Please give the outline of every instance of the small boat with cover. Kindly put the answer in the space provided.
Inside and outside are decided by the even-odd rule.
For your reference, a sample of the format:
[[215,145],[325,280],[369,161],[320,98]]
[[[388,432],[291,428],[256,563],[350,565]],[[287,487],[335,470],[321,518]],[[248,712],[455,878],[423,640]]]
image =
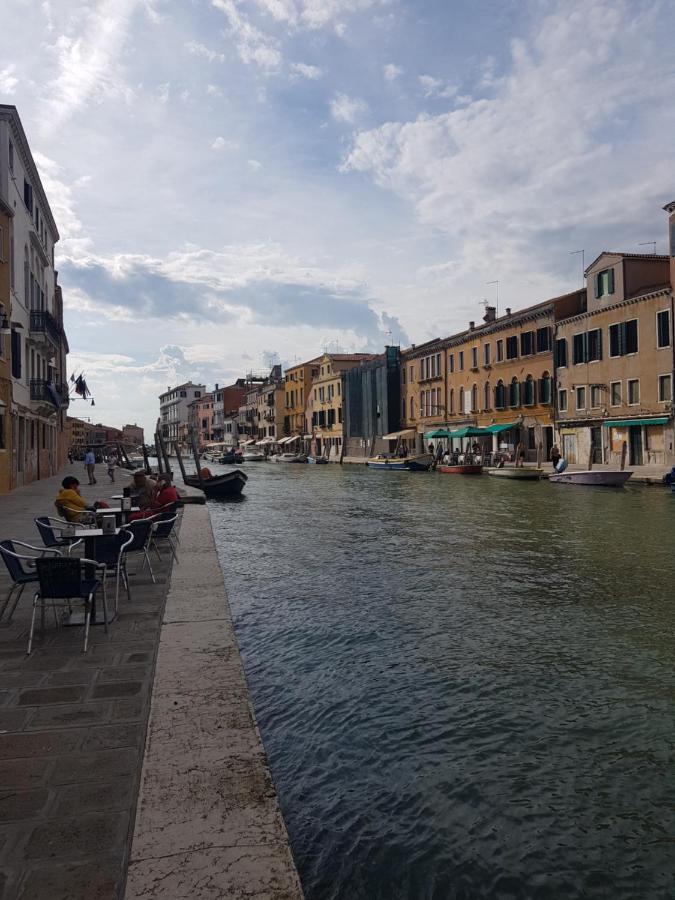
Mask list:
[[413,428],[383,435],[382,439],[395,443],[394,451],[379,453],[366,460],[367,467],[375,469],[388,470],[428,471],[433,462],[433,455],[428,453],[409,452],[405,440],[416,438],[416,432]]

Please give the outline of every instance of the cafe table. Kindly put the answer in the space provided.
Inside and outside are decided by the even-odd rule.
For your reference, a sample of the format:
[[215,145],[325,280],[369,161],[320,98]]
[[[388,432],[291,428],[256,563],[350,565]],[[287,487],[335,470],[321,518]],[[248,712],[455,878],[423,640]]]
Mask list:
[[[105,535],[102,528],[82,527],[75,529],[74,537],[84,540],[85,546],[84,558],[96,560],[96,539]],[[69,617],[63,624],[67,626],[80,625],[84,624],[84,613],[72,612]],[[103,624],[103,619],[96,616],[96,596],[94,598],[91,615],[91,625],[96,625]],[[115,618],[115,611],[109,607],[107,621],[109,625]],[[117,535],[123,529],[116,528],[114,534]],[[112,535],[113,531],[108,534]]]
[[107,514],[115,514],[117,524],[120,525],[125,523],[128,514],[140,511],[140,507],[136,506],[132,506],[128,509],[124,509],[121,507],[110,507],[100,508],[96,510],[97,517]]

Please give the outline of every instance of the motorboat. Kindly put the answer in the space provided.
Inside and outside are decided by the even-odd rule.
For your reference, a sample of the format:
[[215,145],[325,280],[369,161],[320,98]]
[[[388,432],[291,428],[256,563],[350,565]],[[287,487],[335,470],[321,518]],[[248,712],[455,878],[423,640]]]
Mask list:
[[306,461],[310,464],[323,465],[328,465],[328,461],[325,457],[319,456],[308,456]]
[[232,471],[222,474],[206,476],[197,474],[183,476],[184,484],[201,489],[209,499],[221,499],[240,495],[248,479],[247,475],[238,468]]
[[480,475],[483,470],[483,466],[479,464],[463,463],[465,464],[447,464],[439,463],[435,470],[443,474],[464,475]]
[[283,453],[277,454],[271,457],[272,460],[278,463],[308,463],[308,457],[303,453],[295,453],[289,452],[287,453]]
[[539,480],[544,474],[544,470],[538,467],[524,466],[505,466],[501,467],[493,467],[488,469],[488,475],[505,478],[509,478],[517,480]]
[[594,469],[579,471],[571,471],[567,470],[549,475],[549,481],[553,483],[574,484],[589,486],[616,487],[621,487],[629,480],[633,473],[629,470]]
[[254,448],[244,450],[241,458],[243,462],[252,462],[265,461],[266,458],[263,452]]
[[366,463],[369,468],[386,470],[428,471],[433,461],[433,455],[428,453],[409,456],[404,456],[393,454],[382,453],[368,459]]

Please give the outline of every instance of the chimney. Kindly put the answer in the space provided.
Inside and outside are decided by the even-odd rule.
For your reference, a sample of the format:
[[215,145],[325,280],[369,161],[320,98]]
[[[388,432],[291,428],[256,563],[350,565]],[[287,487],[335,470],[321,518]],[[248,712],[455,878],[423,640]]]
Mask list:
[[470,321],[469,324],[469,328],[470,330],[474,330],[475,328],[475,321]]
[[510,307],[506,307],[505,314],[506,316],[510,316],[511,314],[511,309]]
[[485,323],[494,322],[496,318],[496,306],[485,306],[485,314],[483,320]]

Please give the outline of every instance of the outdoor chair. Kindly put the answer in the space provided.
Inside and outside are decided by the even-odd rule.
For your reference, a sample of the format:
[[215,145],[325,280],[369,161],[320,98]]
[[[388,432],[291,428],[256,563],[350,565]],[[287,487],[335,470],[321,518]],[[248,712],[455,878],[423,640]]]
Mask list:
[[34,597],[27,651],[28,655],[31,653],[37,608],[41,606],[42,628],[44,632],[45,618],[45,605],[48,601],[52,605],[57,625],[58,621],[56,611],[58,607],[71,610],[73,600],[81,600],[84,604],[84,644],[83,653],[87,651],[90,624],[97,592],[102,588],[102,601],[105,632],[108,632],[105,581],[105,566],[96,561],[83,558],[58,557],[54,558],[38,558],[35,563],[39,586],[39,590]]
[[175,524],[178,518],[176,514],[172,515],[164,513],[152,518],[152,526],[153,531],[151,548],[155,550],[159,559],[163,560],[159,548],[160,543],[168,546],[175,562],[179,564],[176,552],[173,533]]
[[125,531],[130,532],[133,536],[133,540],[131,544],[126,547],[125,552],[126,558],[135,554],[143,554],[143,563],[141,571],[148,565],[153,584],[156,582],[150,559],[149,552],[152,542],[152,527],[153,523],[151,519],[137,519],[127,524],[124,528]]
[[[5,612],[13,597],[13,603],[9,612],[8,621],[11,621],[12,617],[25,588],[26,584],[37,583],[38,579],[35,567],[35,560],[49,554],[57,556],[61,556],[60,550],[40,548],[15,540],[2,540],[0,544],[0,552],[7,568],[12,584],[0,611],[0,621],[4,616]],[[18,552],[17,547],[33,551],[33,555]]]
[[126,565],[126,552],[134,542],[134,534],[125,528],[121,530],[116,534],[97,536],[95,542],[95,550],[92,555],[97,563],[103,565],[105,577],[115,577],[116,583],[114,608],[117,613],[120,584],[120,579],[125,587],[128,600],[131,601],[131,596]]
[[81,543],[81,539],[69,536],[64,536],[62,532],[66,529],[72,528],[73,524],[61,519],[47,516],[41,516],[34,520],[45,547],[52,549],[55,548],[65,550],[68,555],[76,545]]

